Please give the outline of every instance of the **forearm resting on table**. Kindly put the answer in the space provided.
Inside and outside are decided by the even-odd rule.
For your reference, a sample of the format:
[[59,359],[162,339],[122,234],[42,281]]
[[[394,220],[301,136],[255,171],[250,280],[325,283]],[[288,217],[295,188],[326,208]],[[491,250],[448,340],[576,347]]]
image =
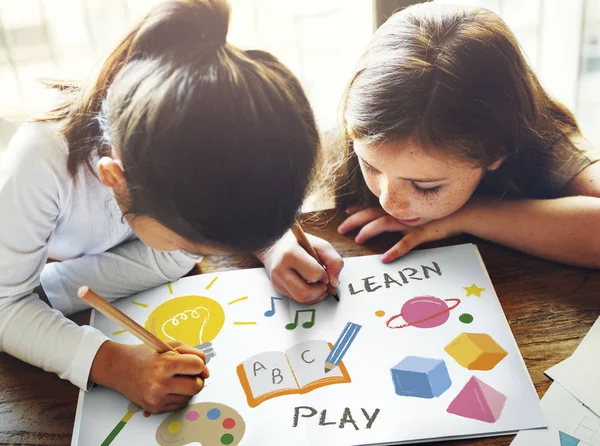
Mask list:
[[501,200],[485,198],[474,200],[465,216],[464,231],[477,237],[510,247],[535,256],[577,266],[600,268],[600,199],[595,197],[574,196],[561,198],[544,200]]

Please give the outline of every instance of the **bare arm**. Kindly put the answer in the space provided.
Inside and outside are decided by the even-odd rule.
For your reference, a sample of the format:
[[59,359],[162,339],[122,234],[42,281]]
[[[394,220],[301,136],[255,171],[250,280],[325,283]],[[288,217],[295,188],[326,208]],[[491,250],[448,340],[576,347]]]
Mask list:
[[571,196],[549,200],[482,201],[473,203],[468,210],[469,216],[465,218],[464,231],[478,237],[522,251],[535,256],[573,265],[596,268],[600,268],[600,198],[585,196]]
[[405,234],[401,240],[382,256],[382,261],[388,262],[407,253],[415,247],[429,241],[438,240],[462,233],[468,233],[487,240],[510,247],[529,254],[567,264],[595,268],[600,268],[600,162],[587,167],[572,179],[565,188],[563,197],[544,200],[503,200],[487,197],[474,197],[462,209],[447,217],[416,228],[406,227],[379,209],[370,209],[359,212],[348,218],[340,230],[344,233],[357,227],[364,226],[355,239],[361,243],[382,232],[397,231]]

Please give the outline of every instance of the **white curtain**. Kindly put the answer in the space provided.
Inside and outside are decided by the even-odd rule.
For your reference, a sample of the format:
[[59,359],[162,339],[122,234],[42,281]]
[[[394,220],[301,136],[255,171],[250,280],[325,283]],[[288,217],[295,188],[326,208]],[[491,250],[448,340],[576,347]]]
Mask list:
[[[74,78],[83,78],[121,38],[129,25],[160,0],[0,0],[0,117],[18,106],[36,103],[43,93],[36,79],[43,76]],[[335,126],[338,103],[349,73],[371,35],[373,20],[371,0],[231,0],[233,14],[228,40],[244,48],[258,48],[271,51],[292,69],[303,83],[316,114],[320,127],[325,130]]]
[[[122,36],[129,24],[160,0],[0,0],[0,116],[20,105],[37,102],[42,93],[36,79],[43,76],[84,78]],[[335,127],[339,99],[352,68],[373,31],[373,0],[231,0],[233,12],[229,41],[246,48],[261,48],[272,52],[291,68],[301,80],[313,105],[321,129],[325,131]],[[574,110],[586,137],[600,147],[600,0],[450,0],[451,3],[470,3],[490,8],[502,16],[516,34],[530,61],[548,92]],[[0,126],[0,147],[11,134]]]

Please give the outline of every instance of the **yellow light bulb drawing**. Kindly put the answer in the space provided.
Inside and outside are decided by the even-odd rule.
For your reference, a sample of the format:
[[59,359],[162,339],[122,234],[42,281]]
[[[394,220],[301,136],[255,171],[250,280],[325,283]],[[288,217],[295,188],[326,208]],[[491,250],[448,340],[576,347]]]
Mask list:
[[188,295],[171,299],[156,307],[149,316],[145,323],[146,328],[164,341],[177,340],[192,346],[197,346],[212,341],[219,333],[225,323],[225,312],[219,303],[209,297],[194,295]]

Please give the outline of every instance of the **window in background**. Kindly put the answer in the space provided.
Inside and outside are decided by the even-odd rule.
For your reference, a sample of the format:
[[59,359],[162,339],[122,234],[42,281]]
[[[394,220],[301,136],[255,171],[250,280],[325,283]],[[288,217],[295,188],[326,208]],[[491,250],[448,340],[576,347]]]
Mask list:
[[600,0],[587,0],[584,7],[583,29],[581,41],[581,60],[576,113],[584,134],[600,148]]
[[574,112],[584,136],[596,146],[600,146],[600,0],[571,0],[567,2],[556,0],[435,0],[442,3],[458,3],[474,5],[488,8],[500,15],[518,38],[529,62],[550,95],[563,103]]
[[[0,116],[24,105],[37,103],[44,91],[36,79],[40,77],[84,78],[120,39],[130,24],[160,0],[19,0],[0,0]],[[228,37],[229,41],[244,48],[257,48],[270,51],[287,64],[300,79],[314,108],[320,128],[327,131],[336,125],[338,103],[351,70],[371,35],[373,22],[372,3],[366,0],[304,0],[300,2],[273,0],[232,0],[232,19]],[[0,127],[0,146],[5,144],[10,135]]]

